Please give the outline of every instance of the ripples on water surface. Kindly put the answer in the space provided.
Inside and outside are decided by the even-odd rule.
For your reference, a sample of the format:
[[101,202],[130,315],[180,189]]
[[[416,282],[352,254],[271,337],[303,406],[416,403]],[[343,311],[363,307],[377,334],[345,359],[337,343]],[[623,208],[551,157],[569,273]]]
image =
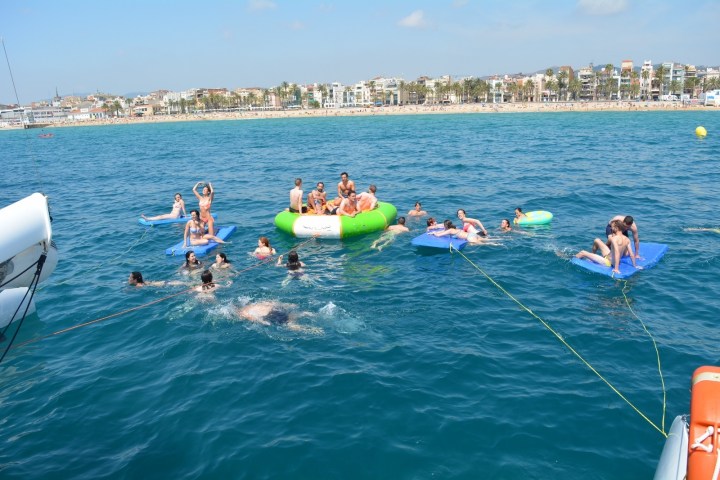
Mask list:
[[[0,477],[13,478],[647,478],[652,475],[664,438],[591,373],[546,329],[457,254],[418,252],[409,243],[425,222],[410,219],[412,231],[379,252],[368,247],[380,234],[342,241],[312,241],[299,249],[309,272],[303,280],[287,281],[283,269],[267,266],[246,271],[210,300],[184,295],[15,350],[1,366]],[[306,190],[322,179],[331,190],[345,169],[362,190],[377,183],[379,196],[407,213],[418,199],[437,219],[452,218],[457,207],[482,220],[503,245],[465,248],[466,256],[552,327],[653,421],[661,424],[662,394],[652,343],[624,302],[621,283],[576,269],[566,259],[601,234],[613,214],[634,214],[642,240],[669,243],[670,251],[659,265],[627,281],[627,299],[658,341],[668,393],[667,421],[689,409],[689,376],[699,364],[718,364],[718,233],[682,231],[687,227],[717,227],[719,117],[715,112],[647,113],[590,113],[334,118],[188,123],[57,129],[53,139],[37,139],[34,132],[0,132],[3,175],[0,204],[5,205],[39,189],[49,194],[61,263],[37,296],[38,313],[25,322],[18,343],[165,297],[179,287],[132,289],[123,284],[131,270],[141,270],[147,279],[187,280],[176,272],[180,261],[163,256],[164,249],[182,238],[180,225],[144,229],[135,224],[139,214],[167,213],[175,191],[182,192],[190,208],[197,206],[190,189],[197,180],[211,180],[218,191],[213,208],[224,222],[240,226],[224,250],[240,270],[255,264],[249,254],[260,235],[268,235],[279,252],[299,242],[274,230],[273,215],[285,206],[294,176],[304,177]],[[260,300],[279,300],[313,314],[301,322],[314,330],[300,332],[237,321],[233,309]],[[518,206],[554,212],[553,227],[502,236],[493,229]],[[710,135],[701,141],[692,134],[697,125],[705,125]]]

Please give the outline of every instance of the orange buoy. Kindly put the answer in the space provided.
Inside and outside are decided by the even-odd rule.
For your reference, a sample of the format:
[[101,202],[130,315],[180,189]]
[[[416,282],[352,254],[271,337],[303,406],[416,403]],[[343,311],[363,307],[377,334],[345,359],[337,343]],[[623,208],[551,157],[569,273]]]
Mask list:
[[687,480],[711,478],[718,462],[718,449],[720,449],[718,429],[720,428],[720,367],[710,366],[704,366],[695,370],[692,377],[690,419],[690,424],[688,436],[688,463]]

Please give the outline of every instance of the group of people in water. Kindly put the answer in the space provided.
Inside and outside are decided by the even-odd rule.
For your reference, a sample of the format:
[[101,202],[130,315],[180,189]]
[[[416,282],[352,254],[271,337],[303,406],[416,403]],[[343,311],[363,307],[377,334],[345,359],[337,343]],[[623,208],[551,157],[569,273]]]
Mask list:
[[[346,172],[342,172],[337,187],[337,197],[329,200],[323,182],[318,182],[315,189],[307,194],[307,203],[303,204],[302,178],[295,179],[295,186],[290,192],[290,202],[289,211],[302,214],[355,216],[359,213],[377,208],[376,186],[371,184],[366,192],[356,194],[355,183]],[[581,250],[576,256],[613,268],[613,272],[619,272],[620,258],[629,257],[633,265],[637,267],[636,259],[640,256],[638,229],[633,217],[619,215],[611,219],[607,225],[605,239],[595,238],[590,251]],[[206,245],[211,241],[221,244],[226,242],[216,236],[211,208],[216,194],[211,182],[197,182],[192,190],[198,201],[198,209],[192,209],[184,230],[183,247]],[[488,231],[479,219],[469,217],[464,209],[458,209],[456,214],[459,222],[457,227],[450,218],[439,224],[432,216],[426,220],[427,233],[438,237],[451,236],[475,244],[488,243]],[[232,269],[232,264],[224,252],[216,253],[214,262],[206,268],[192,250],[187,250],[181,270],[190,273],[198,270],[202,284],[194,289],[199,292],[210,292],[218,287],[213,278],[213,271]],[[237,311],[240,317],[261,323],[291,324],[293,317],[283,305],[277,302],[262,302],[245,306]],[[380,250],[392,241],[396,234],[410,231],[406,224],[406,216],[399,216],[396,224],[388,226],[385,233],[370,246]],[[176,192],[171,213],[151,217],[141,216],[149,221],[181,218],[187,216],[185,203],[181,194]],[[292,274],[302,274],[305,264],[300,261],[297,251],[293,250],[287,254],[287,262],[283,264],[283,255],[278,256],[276,265],[285,267]],[[276,250],[271,246],[269,238],[261,236],[252,254],[261,261],[276,256]],[[140,272],[132,271],[127,282],[137,287],[179,285],[179,281],[162,282],[145,280]],[[420,217],[428,215],[419,200],[408,213],[407,217]],[[503,218],[499,227],[500,232],[512,232],[513,227],[509,219]],[[525,215],[521,208],[516,208],[513,223],[517,224]],[[630,245],[630,234],[634,241],[634,252]]]

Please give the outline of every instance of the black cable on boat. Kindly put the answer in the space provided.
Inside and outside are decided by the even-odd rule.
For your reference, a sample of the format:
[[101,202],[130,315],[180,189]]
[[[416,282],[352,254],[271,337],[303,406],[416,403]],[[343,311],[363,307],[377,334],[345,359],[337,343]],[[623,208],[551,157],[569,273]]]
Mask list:
[[39,261],[36,262],[30,265],[24,270],[2,284],[0,284],[0,289],[1,289],[6,285],[10,283],[25,273],[33,267],[37,265]]
[[[39,282],[43,266],[47,257],[47,253],[43,253],[36,262],[37,268],[35,274],[31,283],[32,291],[24,312],[14,333],[12,338],[8,344],[0,359],[0,363],[1,363],[12,346],[20,330],[30,308],[36,290]],[[27,292],[20,304],[18,310],[27,296]],[[29,287],[27,291],[31,291]]]

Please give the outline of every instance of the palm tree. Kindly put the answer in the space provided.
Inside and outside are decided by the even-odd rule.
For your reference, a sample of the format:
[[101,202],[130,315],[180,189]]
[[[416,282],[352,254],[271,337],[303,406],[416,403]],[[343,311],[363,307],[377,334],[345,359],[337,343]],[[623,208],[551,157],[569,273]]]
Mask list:
[[121,105],[119,101],[117,100],[115,100],[112,105],[113,110],[114,110],[116,118],[118,115],[119,117],[119,113],[122,109],[123,110]]
[[582,83],[579,78],[574,78],[569,81],[568,86],[568,94],[571,94],[574,100],[577,100],[580,93],[582,89]]
[[532,79],[528,79],[523,85],[523,89],[525,93],[525,98],[526,98],[530,101],[534,101],[534,93],[535,85],[533,80]]
[[648,100],[648,97],[650,93],[651,87],[649,83],[650,75],[650,71],[647,69],[642,71],[641,76],[643,80],[644,92],[644,100]]
[[558,92],[560,97],[562,94],[563,89],[565,89],[566,90],[565,101],[567,101],[567,84],[568,74],[567,70],[562,70],[558,72]]
[[603,89],[603,93],[606,99],[606,100],[610,100],[613,91],[615,91],[615,85],[613,85],[613,80],[612,76],[614,69],[613,64],[606,64],[603,70],[604,78]]
[[680,81],[676,80],[671,81],[669,87],[670,94],[676,95],[674,94],[676,94],[682,90],[682,86]]
[[637,99],[639,92],[639,75],[637,71],[632,71],[630,75],[630,94],[631,98]]
[[656,83],[657,83],[659,90],[659,96],[661,99],[664,94],[665,96],[665,75],[666,71],[665,67],[661,64],[655,72]]
[[403,80],[401,80],[398,85],[398,104],[402,105],[403,103],[404,105],[404,100],[403,93],[405,92],[406,88],[406,82]]
[[326,104],[326,102],[328,94],[327,85],[323,84],[318,87],[318,91],[320,92],[322,99],[322,105]]
[[551,79],[546,82],[546,88],[548,92],[548,100],[549,102],[552,96],[554,91],[556,94],[556,99],[557,101],[558,83],[556,80]]
[[547,68],[545,74],[546,78],[546,82],[545,89],[548,90],[548,101],[550,101],[550,90],[549,86],[552,81],[554,74],[554,70],[553,72],[552,68]]
[[516,82],[512,82],[507,85],[507,91],[510,95],[510,102],[513,103],[515,102],[515,98],[519,90],[519,88]]

